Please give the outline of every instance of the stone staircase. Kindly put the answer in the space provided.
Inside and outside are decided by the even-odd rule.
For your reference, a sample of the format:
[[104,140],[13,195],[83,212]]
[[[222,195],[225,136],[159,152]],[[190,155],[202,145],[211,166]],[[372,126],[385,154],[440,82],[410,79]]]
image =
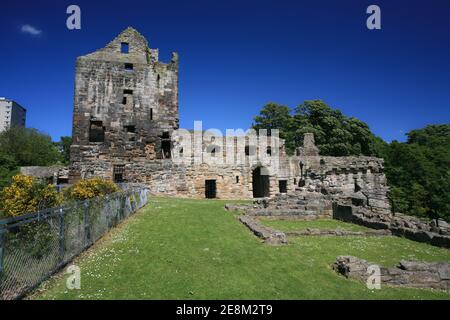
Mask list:
[[247,214],[261,216],[297,216],[303,218],[332,217],[332,203],[330,198],[320,193],[300,191],[296,191],[295,193],[279,195],[273,198],[256,200],[255,205],[251,210],[248,210]]

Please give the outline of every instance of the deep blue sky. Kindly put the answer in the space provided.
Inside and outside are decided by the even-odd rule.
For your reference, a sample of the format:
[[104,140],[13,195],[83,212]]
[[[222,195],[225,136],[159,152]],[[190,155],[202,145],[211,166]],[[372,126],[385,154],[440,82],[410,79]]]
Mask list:
[[[357,0],[312,1],[262,0],[202,0],[180,1],[173,0],[81,1],[16,1],[12,4],[1,3],[0,95],[16,100],[28,109],[27,125],[51,134],[54,139],[71,134],[75,59],[104,46],[127,26],[133,26],[147,38],[151,47],[160,49],[160,60],[168,61],[172,50],[180,54],[179,97],[181,127],[192,128],[194,120],[203,120],[205,128],[247,128],[262,106],[271,100],[294,107],[307,99],[322,99],[345,113],[367,122],[376,134],[389,141],[393,139],[404,140],[404,132],[433,123],[450,123],[450,0],[409,1],[405,0],[373,1]],[[82,12],[82,30],[70,32],[66,27],[66,9],[69,4],[79,4]],[[371,31],[366,28],[366,7],[371,4],[380,5],[382,13],[382,30]],[[43,32],[38,35],[21,32],[21,27],[28,24]]]

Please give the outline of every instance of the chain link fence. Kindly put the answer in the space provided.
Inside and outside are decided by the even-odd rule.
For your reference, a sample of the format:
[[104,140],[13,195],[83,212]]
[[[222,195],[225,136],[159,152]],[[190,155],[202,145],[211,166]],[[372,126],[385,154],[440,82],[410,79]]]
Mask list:
[[132,186],[114,194],[105,197],[71,203],[64,206],[11,218],[0,220],[0,300],[19,299],[69,262],[77,255],[90,246],[109,230],[121,221],[138,210],[147,203],[149,192],[147,188]]

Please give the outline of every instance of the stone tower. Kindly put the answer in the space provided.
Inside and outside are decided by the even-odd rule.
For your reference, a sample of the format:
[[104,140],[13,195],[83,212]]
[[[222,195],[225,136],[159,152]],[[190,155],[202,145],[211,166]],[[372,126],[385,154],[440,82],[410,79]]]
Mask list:
[[128,27],[105,47],[77,59],[76,70],[73,122],[73,143],[71,147],[71,157],[70,180],[75,181],[81,178],[88,178],[92,176],[102,176],[120,181],[121,169],[126,163],[171,158],[171,138],[172,130],[177,129],[179,124],[178,99],[178,55],[174,52],[169,63],[158,62],[158,49],[149,48],[147,40],[133,28]]

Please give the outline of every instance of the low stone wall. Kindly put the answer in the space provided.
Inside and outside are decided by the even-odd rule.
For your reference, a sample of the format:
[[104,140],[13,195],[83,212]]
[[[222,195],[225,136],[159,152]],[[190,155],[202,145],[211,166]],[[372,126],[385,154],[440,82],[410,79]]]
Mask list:
[[393,235],[404,237],[414,241],[422,242],[441,247],[450,248],[450,229],[447,223],[441,221],[439,226],[436,226],[434,221],[427,221],[414,217],[401,214],[380,213],[374,212],[366,208],[349,205],[333,203],[333,218],[335,219],[360,225],[375,229],[387,229],[391,231]]
[[[450,265],[446,262],[437,262],[429,263],[410,261],[400,261],[399,265],[395,267],[389,268],[380,267],[381,277],[381,285],[399,286],[403,287],[422,288],[429,288],[450,291]],[[366,282],[369,275],[367,272],[369,266],[374,264],[352,256],[338,256],[336,262],[332,265],[332,269],[348,278],[356,279]]]
[[20,173],[24,175],[31,176],[38,179],[42,179],[50,182],[55,184],[66,183],[68,182],[68,175],[69,171],[68,167],[58,166],[28,166],[26,167],[20,167]]
[[230,211],[241,211],[249,215],[255,216],[278,217],[291,217],[308,219],[327,218],[332,218],[332,203],[330,198],[319,193],[305,192],[296,192],[293,194],[287,194],[279,195],[271,199],[263,199],[257,200],[252,204],[226,204],[225,208]]
[[357,231],[351,231],[339,229],[318,229],[308,228],[304,230],[292,231],[284,232],[288,236],[387,236],[392,235],[391,230],[379,230]]
[[288,244],[286,236],[283,232],[272,229],[263,225],[257,220],[249,216],[243,216],[239,216],[239,220],[253,232],[256,236],[260,238],[266,243],[274,245],[283,244]]

